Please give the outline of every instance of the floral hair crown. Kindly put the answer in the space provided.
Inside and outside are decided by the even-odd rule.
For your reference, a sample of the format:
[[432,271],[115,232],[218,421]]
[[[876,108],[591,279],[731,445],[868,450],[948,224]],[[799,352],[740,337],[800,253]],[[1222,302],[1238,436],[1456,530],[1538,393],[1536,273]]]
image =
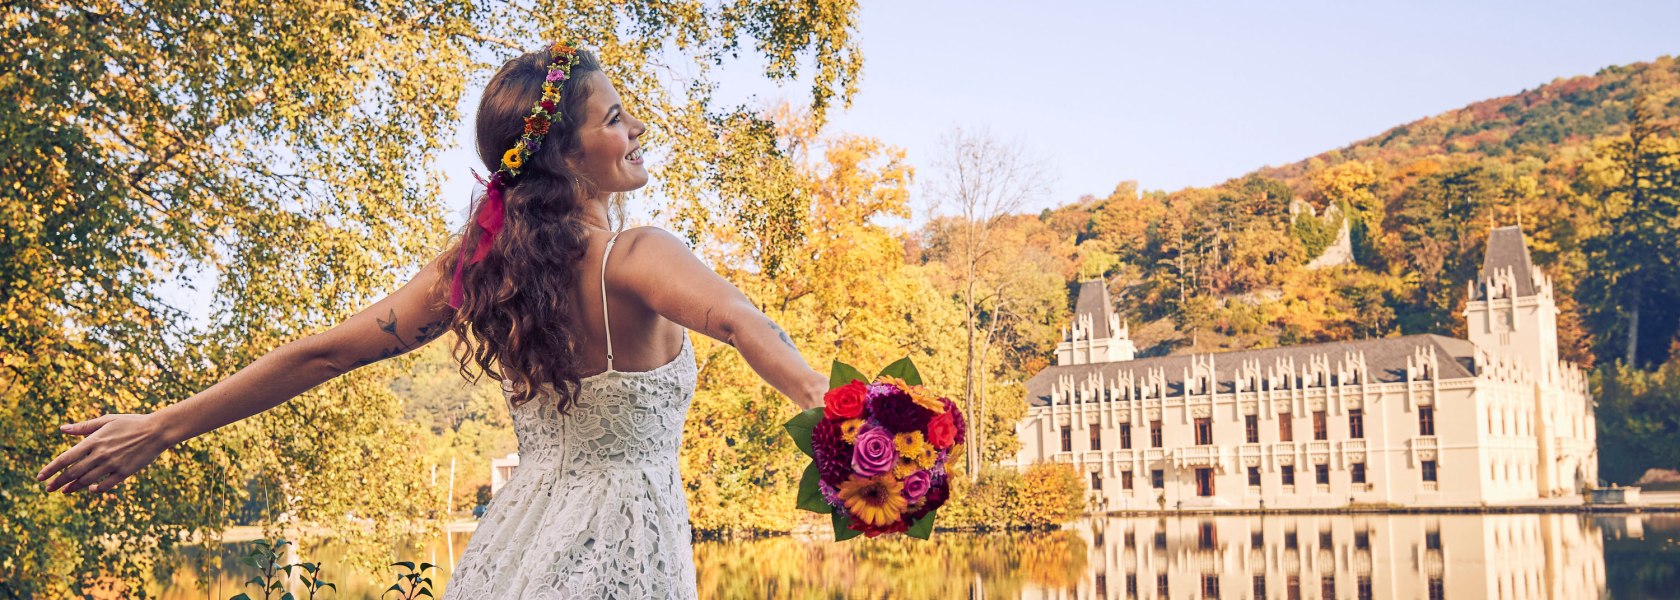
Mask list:
[[504,216],[503,194],[510,180],[519,175],[527,160],[542,147],[551,125],[562,118],[562,89],[565,81],[570,78],[571,70],[579,61],[577,54],[578,45],[575,41],[554,43],[549,49],[551,58],[539,101],[534,104],[530,115],[524,118],[524,131],[515,146],[504,153],[498,169],[488,181],[474,174],[487,190],[474,221],[482,232],[472,257],[457,264],[452,282],[449,305],[457,309],[461,306],[463,298],[463,267],[481,261],[487,254],[494,238],[503,226]]

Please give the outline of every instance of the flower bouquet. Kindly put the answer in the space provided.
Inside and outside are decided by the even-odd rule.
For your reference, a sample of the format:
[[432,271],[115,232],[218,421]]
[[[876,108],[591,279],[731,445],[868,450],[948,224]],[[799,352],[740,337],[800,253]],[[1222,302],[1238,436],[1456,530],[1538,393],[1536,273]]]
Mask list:
[[964,443],[965,421],[953,401],[927,393],[913,363],[907,357],[892,364],[871,381],[853,366],[834,361],[824,406],[802,412],[785,425],[800,449],[813,459],[800,481],[797,508],[831,515],[837,542],[865,534],[872,538],[882,534],[903,532],[925,540],[931,535],[935,513],[950,495],[945,462],[955,446]]

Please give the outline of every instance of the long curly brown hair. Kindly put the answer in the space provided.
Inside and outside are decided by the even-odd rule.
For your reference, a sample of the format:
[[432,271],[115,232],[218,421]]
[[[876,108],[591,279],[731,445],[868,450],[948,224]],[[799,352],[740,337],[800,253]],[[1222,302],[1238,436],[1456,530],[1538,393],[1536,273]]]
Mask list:
[[[602,70],[594,55],[581,49],[568,79],[562,85],[561,120],[552,124],[539,151],[533,154],[503,193],[505,222],[483,261],[466,266],[462,274],[463,300],[449,326],[458,338],[452,352],[463,376],[474,383],[484,374],[512,384],[510,400],[515,407],[533,398],[544,384],[554,387],[558,407],[562,413],[575,403],[581,378],[576,360],[581,331],[572,295],[580,275],[578,266],[586,251],[586,228],[577,218],[593,187],[565,161],[579,152],[578,124],[584,117],[585,103],[591,93],[588,74]],[[551,57],[546,47],[509,60],[488,82],[480,101],[476,119],[477,152],[488,171],[498,170],[502,156],[522,135],[525,118],[540,99]],[[445,252],[439,290],[446,294],[457,264],[477,248],[481,235],[474,221],[481,195],[460,235]]]

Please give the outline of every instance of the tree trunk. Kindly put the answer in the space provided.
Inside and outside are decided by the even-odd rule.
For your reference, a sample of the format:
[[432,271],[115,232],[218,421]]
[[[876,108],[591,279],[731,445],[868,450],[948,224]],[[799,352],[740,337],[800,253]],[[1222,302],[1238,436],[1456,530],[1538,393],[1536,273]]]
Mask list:
[[968,418],[969,432],[965,454],[969,468],[970,482],[977,482],[979,470],[979,455],[975,441],[974,413],[975,371],[975,314],[974,295],[976,263],[974,243],[974,223],[971,217],[965,225],[967,236],[966,244],[965,301],[967,338],[966,345],[965,386],[965,414]]
[[1626,361],[1629,365],[1637,368],[1639,365],[1637,359],[1637,349],[1640,309],[1640,294],[1637,288],[1634,292],[1628,325],[1626,352]]

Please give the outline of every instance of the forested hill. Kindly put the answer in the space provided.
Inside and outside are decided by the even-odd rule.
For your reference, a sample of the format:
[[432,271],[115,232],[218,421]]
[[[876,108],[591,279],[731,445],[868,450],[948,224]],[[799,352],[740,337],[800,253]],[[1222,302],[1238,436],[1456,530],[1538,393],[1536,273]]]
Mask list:
[[1290,165],[1259,170],[1260,175],[1294,181],[1304,181],[1316,169],[1354,159],[1389,165],[1402,165],[1428,157],[1447,154],[1500,158],[1512,163],[1531,158],[1550,163],[1568,150],[1577,150],[1600,137],[1625,134],[1629,103],[1644,95],[1661,115],[1671,119],[1680,113],[1680,57],[1663,57],[1652,62],[1606,68],[1593,75],[1558,78],[1551,83],[1513,95],[1477,102],[1463,108],[1395,127],[1374,137]]
[[[1283,167],[1268,167],[1214,187],[1143,193],[1124,182],[1107,198],[1089,199],[1041,214],[1051,227],[1073,238],[1082,276],[1105,273],[1124,311],[1145,323],[1143,345],[1158,353],[1428,332],[1463,336],[1460,316],[1466,282],[1474,276],[1490,225],[1522,224],[1538,263],[1558,280],[1565,357],[1585,363],[1617,356],[1626,332],[1600,293],[1576,289],[1589,274],[1590,235],[1608,224],[1606,211],[1623,179],[1616,152],[1627,143],[1631,110],[1643,105],[1649,126],[1659,130],[1680,120],[1680,60],[1665,56],[1653,62],[1607,68],[1594,75],[1573,77],[1393,128],[1380,135]],[[1290,215],[1293,200],[1305,201],[1323,214],[1332,203],[1351,218],[1356,263],[1351,267],[1308,271],[1304,265],[1333,239],[1338,222]],[[1641,321],[1640,363],[1666,360],[1678,315],[1653,305]],[[1656,134],[1646,154],[1674,143],[1671,129]]]
[[[1289,165],[1268,167],[1214,187],[1139,193],[1134,183],[1122,183],[1108,198],[1087,198],[1028,219],[1070,241],[1070,281],[1101,275],[1134,324],[1133,333],[1145,354],[1201,352],[1351,338],[1421,333],[1465,335],[1461,316],[1468,282],[1476,277],[1491,226],[1521,224],[1536,263],[1556,281],[1562,357],[1595,368],[1605,478],[1626,482],[1645,466],[1680,466],[1680,293],[1680,60],[1667,56],[1650,62],[1604,69],[1395,127],[1379,135]],[[1344,218],[1350,225],[1353,263],[1325,268],[1307,268],[1335,238]]]

